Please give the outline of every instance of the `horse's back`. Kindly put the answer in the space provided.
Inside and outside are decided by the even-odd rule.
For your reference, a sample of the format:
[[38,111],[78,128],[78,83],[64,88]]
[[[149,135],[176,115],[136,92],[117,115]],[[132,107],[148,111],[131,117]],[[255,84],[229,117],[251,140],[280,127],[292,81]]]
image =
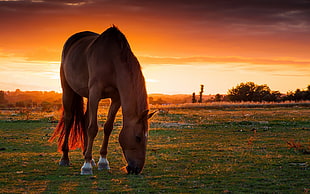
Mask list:
[[[88,77],[87,52],[86,52],[89,46],[99,35],[93,32],[87,31],[83,31],[85,32],[80,32],[73,35],[67,40],[64,46],[62,56],[62,62],[61,67],[64,73],[64,77],[61,77],[62,81],[65,81],[71,88],[73,90],[80,95],[86,97],[88,96]],[[65,90],[65,88],[62,89]]]
[[83,32],[79,32],[75,34],[68,38],[64,45],[62,54],[65,55],[72,46],[73,45],[77,42],[86,37],[97,37],[98,35],[99,34],[89,31],[81,31]]

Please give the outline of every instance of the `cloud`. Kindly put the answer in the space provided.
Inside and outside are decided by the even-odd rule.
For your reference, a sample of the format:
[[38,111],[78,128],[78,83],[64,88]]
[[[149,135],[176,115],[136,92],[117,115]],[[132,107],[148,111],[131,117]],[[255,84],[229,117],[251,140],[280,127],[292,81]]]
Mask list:
[[[173,56],[182,56],[184,52],[190,55],[216,55],[221,51],[223,56],[227,55],[247,57],[256,57],[277,53],[273,56],[301,57],[308,59],[308,54],[304,52],[309,49],[310,41],[310,2],[306,0],[216,0],[175,0],[167,1],[161,0],[153,1],[137,0],[133,1],[123,0],[52,0],[0,1],[0,48],[27,50],[30,59],[36,53],[43,53],[48,51],[39,51],[36,47],[45,42],[46,50],[55,50],[51,55],[57,60],[57,49],[61,50],[63,43],[70,34],[79,30],[104,30],[108,25],[115,24],[124,29],[135,36],[146,36],[133,43],[139,42],[141,50],[147,48],[150,55],[155,55],[159,48]],[[275,60],[269,63],[276,63]]]
[[38,74],[46,72],[47,73],[51,73],[59,72],[59,68],[60,64],[55,62],[39,61],[28,61],[21,58],[16,58],[12,59],[13,58],[6,60],[1,60],[0,62],[1,66],[0,67],[0,71],[4,73],[8,73],[8,77],[9,76],[14,72],[19,74],[26,73],[36,73]]
[[[137,22],[143,22],[147,21],[149,25],[159,25],[159,23],[168,23],[172,26],[179,25],[187,26],[189,29],[196,27],[205,30],[214,26],[219,26],[224,29],[228,29],[232,32],[239,33],[274,33],[278,31],[292,31],[307,32],[310,28],[310,2],[306,0],[238,0],[231,1],[227,0],[194,0],[190,1],[186,0],[173,0],[169,1],[163,0],[152,1],[138,0],[134,1],[118,0],[113,1],[109,0],[46,0],[12,1],[0,1],[0,21],[17,21],[18,16],[33,17],[44,16],[48,15],[52,17],[67,16],[83,17],[96,16],[98,19],[117,18],[121,16],[123,20],[134,20]],[[164,26],[169,28],[169,25]]]
[[134,1],[118,0],[111,1],[111,0],[63,0],[13,1],[8,0],[6,1],[0,1],[0,7],[14,10],[27,12],[45,10],[59,10],[59,13],[63,11],[58,8],[79,8],[88,9],[90,14],[92,11],[111,12],[118,10],[122,11],[126,10],[132,12],[142,12],[156,15],[181,16],[183,19],[188,18],[192,21],[192,19],[205,20],[213,19],[231,22],[260,23],[271,23],[298,19],[306,22],[309,18],[310,2],[306,0],[236,0],[232,1],[226,0],[220,0],[216,1],[210,0],[194,0],[190,1],[186,0],[173,0],[169,1],[163,0],[152,1],[138,0]]
[[295,59],[279,59],[257,58],[253,58],[231,57],[214,57],[204,56],[182,57],[162,57],[142,56],[138,56],[139,60],[143,63],[148,64],[179,64],[183,65],[192,64],[208,64],[213,63],[217,64],[221,63],[226,64],[230,63],[233,64],[246,64],[267,65],[286,65],[303,67],[304,66],[310,66],[310,60],[305,60],[303,61]]

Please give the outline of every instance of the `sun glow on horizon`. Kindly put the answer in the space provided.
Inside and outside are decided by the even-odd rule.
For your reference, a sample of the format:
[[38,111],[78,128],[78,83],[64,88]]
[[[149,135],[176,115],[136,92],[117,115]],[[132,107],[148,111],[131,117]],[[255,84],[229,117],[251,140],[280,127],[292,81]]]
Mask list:
[[23,58],[19,57],[15,57],[11,58],[0,59],[0,78],[1,76],[0,85],[0,90],[8,90],[12,91],[16,89],[27,90],[31,91],[36,90],[61,92],[59,70],[59,62],[51,61],[28,61]]
[[[179,94],[190,94],[198,91],[201,84],[205,85],[205,94],[226,94],[229,89],[242,82],[252,81],[258,84],[267,84],[273,90],[278,90],[283,93],[294,90],[301,87],[305,87],[309,84],[310,70],[310,66],[301,66],[283,65],[278,64],[272,66],[261,64],[242,62],[244,63],[230,62],[209,62],[201,60],[186,58],[182,61],[182,57],[172,57],[166,62],[175,62],[175,64],[169,63],[162,63],[164,58],[154,57],[154,63],[151,63],[151,56],[146,61],[144,57],[141,57],[141,64],[143,73],[145,77],[148,93]],[[30,61],[22,57],[2,57],[0,60],[0,75],[2,79],[0,81],[0,90],[13,90],[17,89],[26,90],[40,90],[61,92],[60,79],[59,73],[60,61]]]

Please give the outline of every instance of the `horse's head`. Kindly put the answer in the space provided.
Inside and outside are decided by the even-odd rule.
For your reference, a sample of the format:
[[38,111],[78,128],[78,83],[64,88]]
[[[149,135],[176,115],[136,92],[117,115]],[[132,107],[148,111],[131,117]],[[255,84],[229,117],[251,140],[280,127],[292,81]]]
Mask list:
[[148,119],[153,116],[155,112],[148,114],[149,110],[147,110],[137,118],[133,119],[125,125],[119,136],[119,141],[123,151],[126,160],[128,165],[127,165],[126,169],[128,174],[139,174],[142,170],[144,166],[146,154],[146,148],[148,136]]

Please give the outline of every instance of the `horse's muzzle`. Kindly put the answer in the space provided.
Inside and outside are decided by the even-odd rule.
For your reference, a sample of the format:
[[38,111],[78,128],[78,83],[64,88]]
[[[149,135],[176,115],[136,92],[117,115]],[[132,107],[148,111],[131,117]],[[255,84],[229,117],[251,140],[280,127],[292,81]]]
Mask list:
[[128,174],[136,174],[136,175],[140,173],[142,169],[141,169],[138,167],[134,167],[130,165],[129,164],[126,168]]

